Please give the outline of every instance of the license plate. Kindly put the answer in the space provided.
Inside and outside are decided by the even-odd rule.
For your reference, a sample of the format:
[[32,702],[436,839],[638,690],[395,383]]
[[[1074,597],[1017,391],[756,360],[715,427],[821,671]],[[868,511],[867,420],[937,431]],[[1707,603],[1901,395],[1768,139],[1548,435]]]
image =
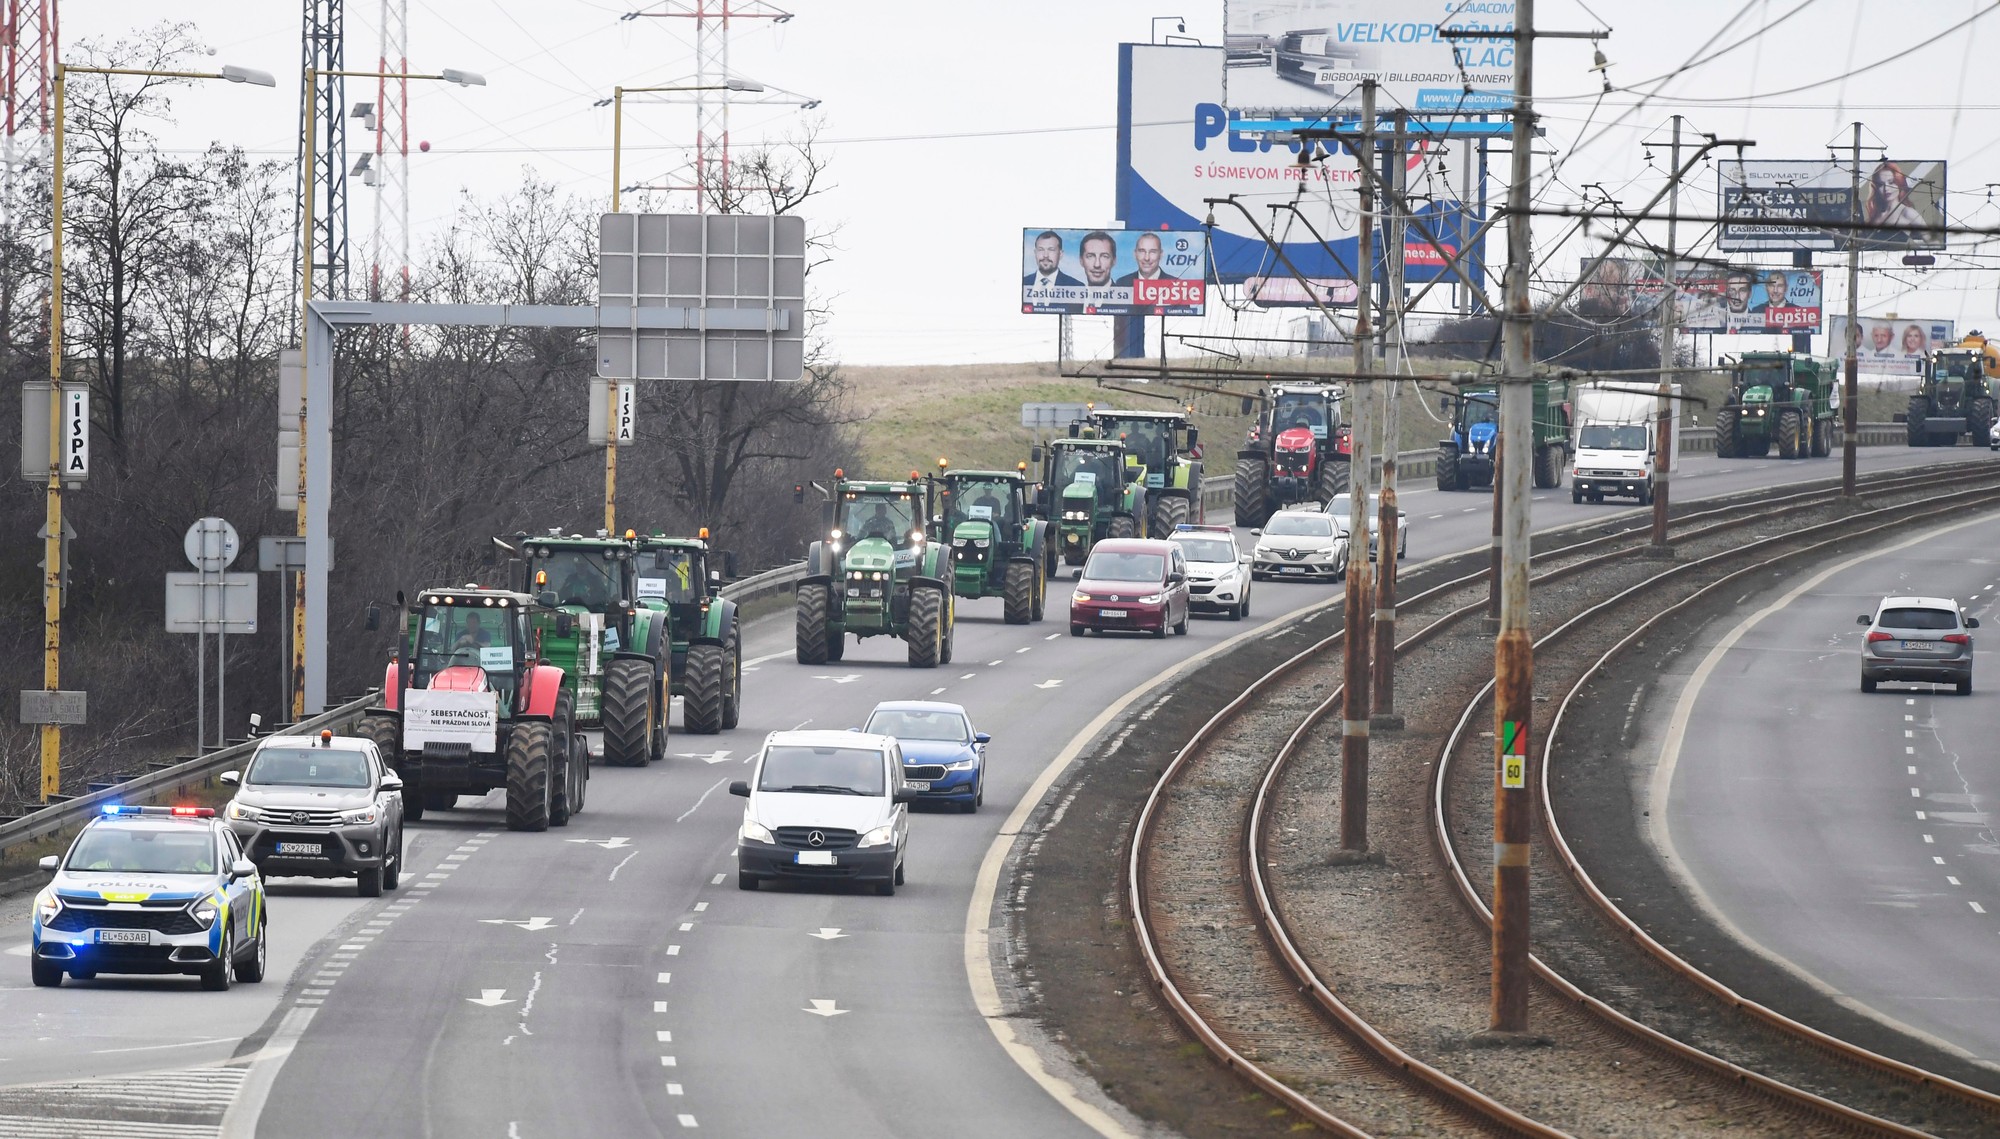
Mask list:
[[1126,612],[1121,610],[1100,610],[1099,617],[1110,619],[1121,619],[1126,617]]
[[932,786],[931,781],[906,781],[906,786],[911,790],[921,792],[926,792],[930,790]]
[[1281,572],[1288,574],[1299,574],[1305,572],[1303,567],[1283,567]]
[[1905,650],[1924,651],[1935,651],[1938,647],[1936,642],[1916,641],[1906,641],[1902,641],[1902,646]]
[[287,842],[280,841],[276,845],[276,853],[280,855],[321,855],[324,851],[321,843]]
[[150,944],[150,931],[141,930],[100,929],[96,931],[96,940],[101,943],[123,943]]
[[795,864],[802,865],[825,866],[832,866],[836,864],[835,853],[828,851],[800,851],[795,854]]

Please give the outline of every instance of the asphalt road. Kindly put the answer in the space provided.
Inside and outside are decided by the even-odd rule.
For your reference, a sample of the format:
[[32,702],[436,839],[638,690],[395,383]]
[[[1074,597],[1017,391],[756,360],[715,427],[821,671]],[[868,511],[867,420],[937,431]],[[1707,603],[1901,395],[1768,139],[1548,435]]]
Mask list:
[[[675,736],[669,763],[642,770],[599,768],[585,810],[569,828],[538,835],[506,833],[497,799],[413,824],[403,889],[365,903],[341,885],[282,882],[273,887],[273,980],[222,994],[201,993],[192,980],[110,980],[32,990],[24,960],[0,974],[0,1065],[0,1088],[54,1079],[188,1071],[260,1045],[233,1106],[228,1134],[323,1136],[331,1119],[346,1133],[380,1135],[641,1135],[698,1127],[733,1135],[807,1129],[829,1134],[1082,1135],[1090,1132],[1013,1063],[976,1012],[964,973],[964,926],[976,868],[1009,812],[1047,761],[1108,705],[1176,661],[1338,592],[1336,585],[1258,583],[1250,622],[1198,618],[1187,638],[1070,638],[1062,622],[1068,588],[1054,582],[1048,622],[1021,628],[1000,624],[998,600],[961,603],[955,664],[931,672],[908,669],[898,641],[852,642],[842,663],[805,668],[792,660],[789,614],[748,628],[744,726],[716,737]],[[992,736],[985,811],[975,816],[923,812],[913,820],[907,884],[894,898],[787,886],[739,893],[731,879],[740,802],[725,794],[767,730],[856,725],[877,700],[916,697],[960,701]],[[1491,499],[1416,486],[1401,496],[1411,529],[1408,563],[1487,545]],[[1690,456],[1678,483],[1680,500],[1838,473],[1837,462],[1724,461]],[[1560,489],[1536,494],[1537,527],[1612,516],[1622,508],[1572,504]],[[1875,447],[1860,453],[1866,470],[1976,455]],[[25,942],[25,905],[14,905],[0,922],[0,944]]]
[[[1889,593],[1952,596],[1988,626],[2000,625],[2000,565],[1990,512],[1974,524],[1878,553],[1810,585],[1721,650],[1696,697],[1665,798],[1665,820],[1678,860],[1712,906],[1747,939],[1851,1004],[1988,1063],[2000,1063],[2000,991],[1993,982],[2000,955],[2000,847],[1992,813],[2000,799],[2000,759],[1991,744],[2000,713],[2000,669],[1985,650],[1975,656],[1974,694],[1959,698],[1946,686],[1884,683],[1875,695],[1859,692],[1859,646],[1866,631],[1854,621]],[[1975,646],[1995,633],[1975,632]]]

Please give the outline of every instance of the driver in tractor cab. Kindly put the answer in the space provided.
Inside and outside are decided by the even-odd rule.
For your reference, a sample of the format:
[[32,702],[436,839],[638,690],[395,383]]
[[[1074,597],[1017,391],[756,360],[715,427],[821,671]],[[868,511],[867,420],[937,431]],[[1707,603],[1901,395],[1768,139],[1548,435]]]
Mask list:
[[879,538],[895,545],[901,536],[901,528],[895,519],[889,513],[887,504],[879,501],[873,504],[872,513],[862,521],[855,536],[858,541],[870,538]]
[[454,649],[478,649],[490,645],[492,639],[491,632],[482,626],[478,612],[465,612],[461,631],[454,644]]
[[593,611],[600,611],[611,604],[611,583],[607,575],[579,564],[566,576],[561,589],[562,604],[579,605]]
[[998,497],[990,484],[980,485],[977,497],[970,503],[969,516],[988,520],[998,525],[1005,521],[1006,508],[1004,502]]

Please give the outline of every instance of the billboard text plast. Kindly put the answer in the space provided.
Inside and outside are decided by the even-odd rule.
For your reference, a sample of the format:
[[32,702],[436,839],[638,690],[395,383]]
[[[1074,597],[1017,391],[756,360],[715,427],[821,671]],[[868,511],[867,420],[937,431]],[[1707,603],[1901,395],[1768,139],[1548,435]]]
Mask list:
[[1207,268],[1203,234],[1199,231],[1040,228],[1022,232],[1022,312],[1099,315],[1203,315]]
[[[1290,277],[1290,271],[1235,208],[1207,206],[1205,199],[1236,196],[1269,232],[1274,225],[1285,255],[1322,293],[1339,291],[1351,283],[1357,251],[1354,220],[1358,172],[1352,159],[1338,155],[1300,167],[1297,147],[1233,129],[1239,115],[1223,106],[1222,92],[1223,50],[1217,48],[1121,44],[1117,188],[1117,216],[1131,229],[1199,229],[1213,215],[1209,247],[1213,280],[1233,285],[1249,279]],[[1445,263],[1480,222],[1462,211],[1457,188],[1465,184],[1461,154],[1423,147],[1405,157],[1412,201],[1420,201],[1405,246],[1406,275],[1413,283],[1454,276]],[[1483,281],[1477,250],[1465,266],[1475,281]],[[1296,204],[1301,217],[1268,208],[1275,203]],[[1383,279],[1378,238],[1377,280]]]
[[[1403,0],[1225,0],[1226,105],[1236,110],[1303,111],[1309,116],[1334,108],[1356,109],[1363,80],[1373,80],[1379,85],[1378,106],[1424,112],[1471,113],[1504,111],[1511,107],[1514,55],[1515,4],[1508,0],[1421,4]],[[1504,33],[1493,38],[1447,39],[1442,29]]]

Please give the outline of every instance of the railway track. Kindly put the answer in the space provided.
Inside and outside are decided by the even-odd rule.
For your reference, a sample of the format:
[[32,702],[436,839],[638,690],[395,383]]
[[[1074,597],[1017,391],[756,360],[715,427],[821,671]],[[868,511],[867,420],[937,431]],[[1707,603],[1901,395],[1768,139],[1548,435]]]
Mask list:
[[[1591,1116],[1537,1094],[1513,1095],[1472,1074],[1496,1064],[1438,1063],[1439,1039],[1394,1039],[1353,1005],[1317,961],[1330,947],[1299,936],[1287,918],[1271,834],[1281,786],[1322,719],[1338,715],[1341,632],[1335,632],[1267,673],[1202,726],[1166,767],[1141,811],[1127,863],[1124,890],[1141,956],[1166,1007],[1210,1054],[1292,1112],[1337,1135],[1494,1134],[1544,1136],[1590,1131]],[[1731,1134],[1796,1134],[1803,1126],[1869,1135],[1924,1135],[1924,1130],[1852,1107],[1689,1046],[1618,1011],[1537,962],[1536,1020],[1572,1047],[1609,1057],[1602,1096],[1658,1097],[1660,1087],[1678,1088],[1646,1134],[1699,1130],[1697,1119],[1728,1119]],[[1580,540],[1554,539],[1535,555],[1538,587],[1611,565],[1634,580],[1609,601],[1584,607],[1542,639],[1549,644],[1667,581],[1692,581],[1728,562],[1754,562],[1728,575],[1733,579],[1824,546],[1972,503],[2000,502],[2000,464],[1890,475],[1864,480],[1863,494],[1884,501],[1955,487],[1921,508],[1839,517],[1779,535],[1731,540],[1728,532],[1827,509],[1834,488],[1818,488],[1764,500],[1727,502],[1676,516],[1674,539],[1679,547],[1724,544],[1711,554],[1677,563],[1645,563],[1629,555],[1650,536],[1645,526],[1610,523],[1606,533]],[[1432,773],[1429,839],[1463,908],[1484,921],[1484,903],[1452,841],[1450,786],[1474,716],[1488,696],[1484,689],[1467,703]],[[1400,659],[1484,610],[1484,571],[1451,578],[1399,603],[1413,630],[1397,646]],[[1994,1106],[1983,1092],[1911,1069],[1894,1074],[1977,1114]],[[1799,1046],[1838,1051],[1851,1067],[1874,1063],[1841,1042],[1798,1035]],[[1572,882],[1589,883],[1564,847],[1535,862],[1569,867]],[[1636,923],[1606,914],[1628,939],[1644,938]],[[1740,998],[1709,993],[1740,1015],[1755,1015]],[[1760,1020],[1763,1032],[1812,1032],[1776,1020]],[[1674,608],[1652,612],[1652,623],[1671,619]]]

